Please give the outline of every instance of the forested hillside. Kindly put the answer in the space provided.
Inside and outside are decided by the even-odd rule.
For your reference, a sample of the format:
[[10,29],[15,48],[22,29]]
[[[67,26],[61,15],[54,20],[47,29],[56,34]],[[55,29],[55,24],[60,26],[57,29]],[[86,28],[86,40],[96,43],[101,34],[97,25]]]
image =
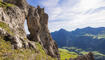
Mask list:
[[[57,43],[59,47],[60,48],[64,48],[65,46],[67,50],[71,51],[76,52],[75,50],[80,49],[82,49],[82,51],[76,53],[80,53],[85,51],[86,52],[93,51],[91,52],[98,51],[96,52],[95,53],[105,57],[104,53],[105,55],[105,28],[103,27],[98,28],[86,27],[87,28],[77,29],[73,31],[66,31],[65,29],[61,29],[58,31],[52,32],[51,34],[53,38]],[[76,48],[78,49],[71,50],[73,49],[68,49],[72,47]]]

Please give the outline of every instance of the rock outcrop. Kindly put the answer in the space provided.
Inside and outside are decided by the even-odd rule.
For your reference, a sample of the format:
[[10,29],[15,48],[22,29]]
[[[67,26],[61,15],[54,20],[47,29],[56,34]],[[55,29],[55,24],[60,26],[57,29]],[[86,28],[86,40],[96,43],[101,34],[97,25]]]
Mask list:
[[[2,0],[2,2],[4,2],[4,3],[9,3],[12,4],[12,6],[8,6],[5,8],[4,7],[0,7],[0,22],[6,23],[9,26],[11,32],[14,34],[13,34],[6,32],[6,30],[4,31],[3,28],[0,30],[0,32],[6,32],[5,34],[3,33],[4,34],[3,37],[5,37],[5,35],[7,36],[10,36],[12,38],[8,39],[8,42],[10,40],[11,44],[13,45],[13,48],[15,48],[15,49],[20,49],[20,48],[30,48],[31,47],[35,49],[36,47],[35,47],[35,44],[32,43],[32,42],[39,42],[42,45],[44,50],[45,50],[46,54],[48,54],[50,56],[55,58],[58,58],[59,59],[59,52],[58,52],[58,49],[57,46],[54,40],[53,41],[48,29],[48,14],[47,14],[44,12],[44,8],[41,8],[39,6],[36,8],[32,6],[28,5],[28,3],[26,2],[26,0]],[[24,30],[24,22],[25,22],[25,20],[27,20],[28,28],[30,32],[30,35],[29,36],[30,39],[27,39],[26,33],[25,33],[25,30]],[[16,42],[14,43],[14,42]]]
[[47,15],[44,11],[44,8],[40,8],[39,5],[36,9],[31,6],[29,9],[29,14],[27,18],[28,25],[30,33],[31,40],[34,41],[39,42],[44,48],[47,54],[51,56],[56,57],[56,56],[59,57],[58,50],[57,46],[54,40],[52,40],[52,38],[49,32],[48,27],[48,13]]
[[[17,44],[16,42],[15,46],[18,46],[15,48],[21,48],[25,46],[29,47],[28,46],[27,44],[29,43],[25,40],[23,39],[27,37],[26,36],[24,29],[24,25],[25,17],[24,12],[23,14],[21,10],[18,6],[14,6],[12,7],[7,7],[6,9],[2,8],[4,7],[0,8],[0,21],[5,23],[8,24],[11,30],[11,31],[16,39]],[[22,42],[23,40],[24,42],[25,43]],[[24,46],[24,44],[25,44],[25,45]]]
[[90,52],[86,55],[76,57],[78,58],[72,59],[68,59],[71,60],[95,60],[92,53]]

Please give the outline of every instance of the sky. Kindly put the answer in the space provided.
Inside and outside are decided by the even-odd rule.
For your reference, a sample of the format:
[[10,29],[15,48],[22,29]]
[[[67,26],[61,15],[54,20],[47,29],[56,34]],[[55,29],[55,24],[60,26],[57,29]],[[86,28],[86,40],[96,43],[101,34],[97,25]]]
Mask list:
[[105,27],[105,0],[27,0],[27,2],[31,5],[35,6],[36,7],[37,5],[41,5],[40,6],[45,8],[45,12],[48,13],[49,17],[49,23],[48,25],[50,32],[53,32],[58,30],[62,28],[67,30],[70,31],[74,30],[78,28],[81,28],[90,27],[88,26],[93,27]]

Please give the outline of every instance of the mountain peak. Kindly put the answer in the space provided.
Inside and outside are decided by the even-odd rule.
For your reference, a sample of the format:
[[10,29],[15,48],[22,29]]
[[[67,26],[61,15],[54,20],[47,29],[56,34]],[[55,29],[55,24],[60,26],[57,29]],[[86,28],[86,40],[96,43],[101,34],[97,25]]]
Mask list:
[[62,28],[58,31],[66,31],[66,30]]
[[86,27],[84,28],[78,28],[74,31],[78,30],[87,29],[92,29],[92,27]]

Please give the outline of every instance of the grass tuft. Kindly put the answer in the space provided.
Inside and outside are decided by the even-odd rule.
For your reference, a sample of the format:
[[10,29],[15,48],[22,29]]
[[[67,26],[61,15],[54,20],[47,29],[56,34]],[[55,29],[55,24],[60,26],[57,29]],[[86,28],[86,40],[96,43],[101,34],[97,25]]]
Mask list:
[[0,0],[0,7],[7,8],[8,7],[12,7],[16,5],[8,3],[4,2],[1,2]]
[[11,30],[8,24],[5,23],[0,21],[0,28],[4,29],[5,30],[12,35],[14,35],[11,31]]

